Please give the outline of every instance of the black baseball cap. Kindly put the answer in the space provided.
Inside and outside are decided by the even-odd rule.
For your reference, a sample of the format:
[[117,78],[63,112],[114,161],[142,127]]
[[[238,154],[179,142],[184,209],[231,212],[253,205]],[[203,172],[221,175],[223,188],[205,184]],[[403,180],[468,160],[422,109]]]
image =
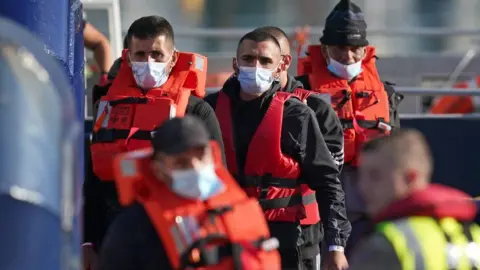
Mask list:
[[154,130],[152,138],[153,151],[157,153],[159,152],[167,154],[177,154],[185,152],[191,149],[208,145],[210,141],[210,136],[202,120],[195,116],[185,115],[187,116],[167,120],[164,123]]

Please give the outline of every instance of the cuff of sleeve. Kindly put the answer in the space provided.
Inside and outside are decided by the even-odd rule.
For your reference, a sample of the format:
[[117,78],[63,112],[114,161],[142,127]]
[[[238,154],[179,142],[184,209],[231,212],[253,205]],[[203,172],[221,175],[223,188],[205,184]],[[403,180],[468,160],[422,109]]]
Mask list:
[[336,245],[331,245],[328,247],[328,251],[330,252],[333,251],[340,252],[344,252],[344,247]]
[[93,247],[93,243],[89,242],[85,242],[87,243],[83,243],[82,246],[82,247],[89,246]]

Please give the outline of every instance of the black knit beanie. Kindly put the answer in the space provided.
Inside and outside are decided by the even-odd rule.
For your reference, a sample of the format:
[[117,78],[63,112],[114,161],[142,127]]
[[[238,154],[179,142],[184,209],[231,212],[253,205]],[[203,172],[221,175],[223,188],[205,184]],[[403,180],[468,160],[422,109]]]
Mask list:
[[366,31],[367,25],[364,19],[364,15],[360,8],[349,0],[341,0],[335,7],[326,19],[325,28],[323,32],[323,36],[320,38],[320,42],[325,45],[350,46],[367,46],[368,42],[366,38]]

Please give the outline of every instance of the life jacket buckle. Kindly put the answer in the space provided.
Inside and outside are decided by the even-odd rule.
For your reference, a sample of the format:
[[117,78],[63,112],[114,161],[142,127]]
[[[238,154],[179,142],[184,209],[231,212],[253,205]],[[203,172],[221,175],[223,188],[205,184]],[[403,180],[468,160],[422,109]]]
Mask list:
[[273,237],[270,238],[261,240],[260,244],[260,248],[265,251],[272,251],[278,248],[279,246],[279,242],[277,238]]
[[392,129],[392,126],[382,121],[378,121],[377,128],[381,130],[385,133],[389,133]]

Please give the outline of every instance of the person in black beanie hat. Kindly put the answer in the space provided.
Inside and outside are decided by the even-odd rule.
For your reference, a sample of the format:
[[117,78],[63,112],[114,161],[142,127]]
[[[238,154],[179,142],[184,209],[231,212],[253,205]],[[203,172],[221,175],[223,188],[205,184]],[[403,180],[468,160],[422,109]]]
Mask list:
[[362,10],[354,3],[349,0],[341,0],[327,17],[320,45],[311,45],[308,49],[308,55],[311,65],[311,74],[296,77],[306,88],[316,92],[331,94],[331,102],[341,121],[344,129],[344,148],[343,159],[345,164],[340,177],[346,194],[347,214],[352,224],[352,231],[347,248],[351,247],[366,224],[365,206],[356,187],[357,157],[357,151],[362,144],[377,136],[387,135],[393,130],[400,127],[397,108],[403,97],[396,93],[391,83],[381,81],[376,66],[376,52],[374,47],[369,45],[367,38],[367,25]]

